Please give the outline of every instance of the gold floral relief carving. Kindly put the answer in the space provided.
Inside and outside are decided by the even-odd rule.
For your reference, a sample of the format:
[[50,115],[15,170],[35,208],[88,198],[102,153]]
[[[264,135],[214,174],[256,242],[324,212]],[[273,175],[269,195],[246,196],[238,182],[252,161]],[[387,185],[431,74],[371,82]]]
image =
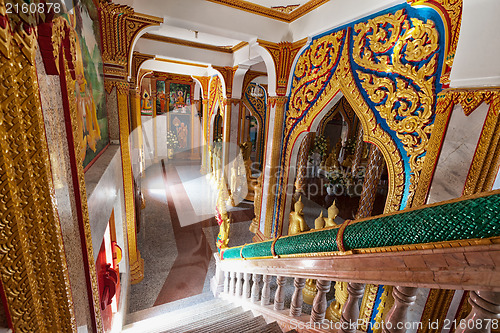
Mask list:
[[443,22],[445,22],[446,37],[445,64],[443,67],[442,73],[440,81],[443,84],[449,84],[449,78],[455,54],[457,47],[461,24],[462,9],[463,5],[463,0],[407,0],[407,2],[413,6],[422,6],[422,5],[430,7],[434,9],[441,15]]
[[[363,23],[356,24],[353,49],[353,59],[359,66],[373,71],[394,73],[400,75],[393,79],[387,76],[379,76],[358,70],[356,72],[362,86],[373,103],[378,104],[375,108],[400,140],[410,159],[409,163],[412,173],[410,177],[410,195],[407,202],[411,202],[423,166],[432,128],[435,80],[433,76],[436,72],[438,56],[436,52],[439,46],[438,41],[438,32],[433,21],[424,22],[415,18],[408,18],[403,9],[393,14],[387,14]],[[411,62],[420,62],[431,57],[428,61],[419,68]],[[393,46],[393,54],[389,56],[383,53],[389,51]],[[403,63],[404,58],[408,63]]]
[[320,91],[331,77],[333,73],[332,72],[340,57],[340,49],[344,35],[344,30],[342,30],[314,40],[309,48],[298,58],[294,73],[294,78],[292,84],[291,99],[288,111],[287,118],[296,118],[301,116],[312,104]]
[[[0,275],[8,310],[15,332],[76,332],[76,326],[68,270],[65,256],[60,224],[55,201],[55,194],[39,93],[37,73],[34,60],[36,43],[36,31],[23,18],[13,15],[5,17],[5,1],[0,0],[0,15],[3,20],[3,32],[13,33],[12,37],[2,36],[0,58],[0,179],[0,224],[3,235],[0,242]],[[11,29],[10,24],[11,19],[21,22],[17,29]]]
[[384,211],[386,213],[399,210],[405,185],[404,170],[401,156],[394,142],[388,133],[381,128],[377,121],[373,112],[364,99],[356,85],[349,61],[348,47],[344,47],[343,54],[334,77],[340,84],[341,90],[358,117],[363,127],[364,141],[374,143],[379,148],[383,155],[388,169],[389,181],[389,186],[387,199]]

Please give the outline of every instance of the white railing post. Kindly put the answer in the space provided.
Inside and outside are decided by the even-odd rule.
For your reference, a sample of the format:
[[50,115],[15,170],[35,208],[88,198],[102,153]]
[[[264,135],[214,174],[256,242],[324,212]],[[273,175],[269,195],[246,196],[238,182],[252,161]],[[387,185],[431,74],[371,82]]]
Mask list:
[[317,293],[314,299],[313,304],[310,321],[313,322],[321,322],[325,317],[327,306],[327,302],[326,295],[330,289],[331,282],[327,280],[316,280]]
[[302,291],[304,287],[306,282],[306,278],[294,278],[294,285],[295,289],[291,299],[290,316],[295,317],[300,316],[302,313],[303,298]]
[[500,292],[482,291],[470,291],[469,302],[471,304],[472,308],[471,312],[465,320],[457,324],[458,327],[455,333],[490,333],[492,328],[498,328],[500,325]]
[[260,287],[261,275],[257,274],[254,273],[252,277],[253,279],[253,285],[251,291],[251,301],[253,302],[257,302],[259,301],[260,291]]
[[249,273],[244,273],[244,280],[243,287],[242,298],[244,298],[246,299],[250,297],[250,278],[251,274]]
[[390,310],[387,316],[386,320],[387,324],[383,328],[383,333],[402,333],[407,332],[404,325],[407,321],[407,314],[409,307],[415,303],[416,298],[417,288],[409,287],[394,287],[392,294],[394,298],[394,305]]
[[261,301],[261,305],[269,305],[270,303],[270,284],[272,277],[271,275],[263,275],[263,279],[264,285],[263,285]]
[[341,331],[345,333],[355,333],[357,330],[357,321],[359,317],[359,310],[360,312],[358,301],[364,294],[364,284],[356,283],[349,283],[347,287],[348,292],[349,296],[347,301],[342,312],[341,323]]
[[231,276],[230,285],[229,295],[235,295],[236,276],[236,272],[231,272]]
[[283,286],[285,285],[286,281],[286,277],[282,276],[277,276],[277,287],[274,300],[274,310],[283,310],[284,308],[284,293]]
[[242,289],[242,283],[243,273],[237,273],[236,276],[236,284],[235,295],[238,297],[242,296],[241,295]]

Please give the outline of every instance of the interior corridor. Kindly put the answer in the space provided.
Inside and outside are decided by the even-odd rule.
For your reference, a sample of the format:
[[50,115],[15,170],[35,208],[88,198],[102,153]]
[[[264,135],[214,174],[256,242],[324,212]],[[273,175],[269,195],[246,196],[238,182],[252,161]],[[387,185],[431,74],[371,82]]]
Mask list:
[[[146,169],[141,180],[141,188],[145,202],[145,207],[141,212],[141,221],[138,234],[138,247],[144,262],[144,281],[132,286],[129,303],[129,313],[132,313],[193,296],[209,292],[209,279],[214,275],[215,267],[213,253],[217,251],[215,244],[219,228],[214,216],[215,194],[213,186],[206,176],[200,173],[200,160],[183,159],[184,155],[174,155],[173,159],[163,158]],[[254,216],[253,203],[245,201],[230,210],[232,220],[229,246],[251,242],[252,235],[248,229]]]

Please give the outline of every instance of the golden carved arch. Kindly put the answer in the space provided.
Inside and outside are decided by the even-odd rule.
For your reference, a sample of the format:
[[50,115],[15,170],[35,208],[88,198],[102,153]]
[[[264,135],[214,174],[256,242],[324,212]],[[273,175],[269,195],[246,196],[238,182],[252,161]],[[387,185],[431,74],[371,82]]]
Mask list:
[[281,159],[281,171],[274,214],[273,236],[280,230],[276,222],[283,220],[286,196],[285,188],[289,182],[288,173],[293,147],[301,133],[310,131],[313,122],[340,90],[353,108],[363,128],[364,140],[375,144],[381,151],[386,161],[389,175],[389,191],[385,209],[386,212],[402,209],[411,203],[425,157],[434,120],[435,94],[442,88],[439,82],[446,39],[439,16],[434,13],[431,20],[427,12],[423,17],[417,9],[406,4],[397,6],[374,18],[359,21],[315,37],[298,57],[291,77],[290,96],[286,116]]

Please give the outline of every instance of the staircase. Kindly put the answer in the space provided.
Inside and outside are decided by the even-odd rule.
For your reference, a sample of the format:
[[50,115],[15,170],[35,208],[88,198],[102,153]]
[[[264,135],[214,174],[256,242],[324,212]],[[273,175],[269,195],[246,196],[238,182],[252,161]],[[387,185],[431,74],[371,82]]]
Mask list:
[[[232,333],[236,332],[257,333],[268,333],[283,332],[277,323],[273,322],[268,324],[262,316],[255,317],[251,311],[246,311],[241,307],[221,299],[211,299],[205,296],[196,296],[182,301],[177,309],[170,303],[132,314],[130,320],[135,321],[123,326],[123,333],[181,333],[185,332],[193,333],[197,332],[202,333]],[[183,307],[182,303],[191,303],[201,301],[202,302]]]

